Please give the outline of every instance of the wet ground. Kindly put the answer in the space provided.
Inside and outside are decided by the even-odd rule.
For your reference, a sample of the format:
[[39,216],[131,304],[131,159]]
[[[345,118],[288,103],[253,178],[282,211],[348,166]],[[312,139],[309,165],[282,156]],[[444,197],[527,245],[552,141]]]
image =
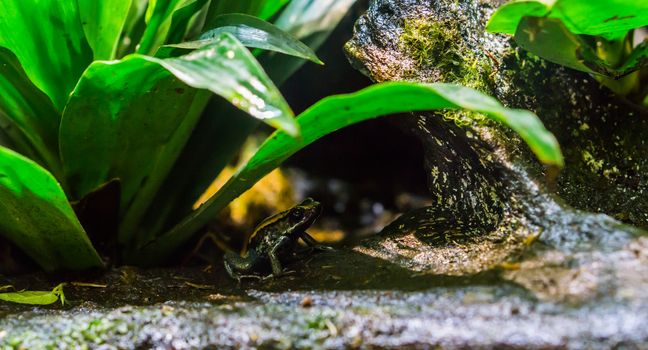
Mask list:
[[416,292],[392,291],[298,291],[277,293],[248,289],[236,294],[222,294],[215,290],[203,292],[204,301],[171,301],[143,306],[103,307],[87,301],[67,310],[35,310],[7,317],[1,323],[3,344],[26,348],[56,347],[125,348],[250,348],[254,347],[315,349],[322,348],[422,348],[437,346],[453,347],[476,346],[490,348],[506,346],[516,348],[605,348],[625,344],[631,346],[646,339],[646,324],[648,312],[646,305],[620,305],[616,302],[576,307],[548,302],[539,302],[522,289],[514,286],[499,287],[475,286],[466,288],[448,287]]
[[[553,203],[547,199],[545,213],[560,220],[531,244],[518,245],[515,238],[491,244],[502,252],[483,259],[469,259],[480,245],[448,245],[441,247],[395,243],[415,240],[413,236],[376,236],[354,247],[343,247],[307,257],[288,266],[294,273],[278,279],[261,282],[251,280],[238,284],[227,277],[220,265],[196,268],[144,270],[126,267],[88,278],[29,276],[0,279],[0,284],[11,284],[20,289],[49,289],[63,280],[71,283],[64,289],[69,304],[37,307],[0,303],[0,346],[29,349],[48,348],[144,348],[175,349],[204,348],[268,348],[291,349],[476,347],[485,348],[644,348],[648,341],[648,239],[643,234],[604,216],[576,212],[551,212]],[[572,232],[586,228],[590,234],[574,238]],[[454,266],[453,272],[439,270],[439,266]],[[93,287],[75,285],[71,282],[93,283]]]

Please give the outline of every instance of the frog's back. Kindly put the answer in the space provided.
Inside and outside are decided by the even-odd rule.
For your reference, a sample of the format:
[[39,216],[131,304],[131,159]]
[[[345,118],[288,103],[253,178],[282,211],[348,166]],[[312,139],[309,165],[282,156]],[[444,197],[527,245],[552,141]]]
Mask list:
[[246,253],[250,247],[259,247],[269,241],[277,238],[276,235],[283,235],[284,225],[282,225],[282,219],[286,216],[286,212],[282,212],[265,219],[259,224],[257,226],[248,239],[246,244],[243,249],[243,253]]

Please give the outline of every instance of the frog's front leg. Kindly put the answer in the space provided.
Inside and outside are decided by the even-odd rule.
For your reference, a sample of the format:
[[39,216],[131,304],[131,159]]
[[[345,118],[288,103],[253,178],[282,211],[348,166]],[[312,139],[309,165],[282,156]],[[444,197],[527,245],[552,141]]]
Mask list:
[[283,274],[283,270],[279,256],[279,252],[281,249],[285,249],[285,246],[292,243],[290,237],[286,236],[282,236],[273,246],[268,254],[269,259],[271,264],[273,275],[275,277],[281,276]]
[[334,250],[333,248],[325,245],[323,245],[318,242],[311,236],[306,232],[305,231],[300,234],[300,236],[302,239],[310,248],[322,251],[327,251]]

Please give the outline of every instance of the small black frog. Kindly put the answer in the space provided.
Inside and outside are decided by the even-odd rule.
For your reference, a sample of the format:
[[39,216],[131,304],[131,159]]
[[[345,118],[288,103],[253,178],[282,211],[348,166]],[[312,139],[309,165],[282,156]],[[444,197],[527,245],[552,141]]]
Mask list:
[[292,208],[267,218],[258,225],[250,236],[240,255],[230,252],[226,253],[224,259],[225,269],[231,277],[239,281],[243,277],[251,277],[260,278],[263,273],[272,272],[267,276],[278,277],[285,273],[281,264],[295,255],[297,243],[300,237],[311,248],[326,250],[332,248],[320,244],[305,231],[317,218],[321,212],[321,204],[311,198],[307,198],[299,204]]

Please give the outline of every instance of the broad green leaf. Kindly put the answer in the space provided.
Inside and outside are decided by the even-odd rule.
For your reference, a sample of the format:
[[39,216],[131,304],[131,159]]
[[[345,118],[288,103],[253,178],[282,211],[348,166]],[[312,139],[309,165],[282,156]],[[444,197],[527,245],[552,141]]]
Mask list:
[[14,122],[1,112],[0,113],[0,146],[3,146],[20,154],[40,164],[44,164],[44,161],[33,147],[32,143],[27,138],[23,132],[16,126]]
[[[356,0],[292,0],[277,19],[275,25],[300,39],[322,32],[330,32],[336,26]],[[311,47],[320,45],[308,45]]]
[[169,155],[168,147],[177,131],[186,127],[183,123],[197,91],[189,88],[158,63],[145,56],[131,55],[121,61],[110,62],[100,61],[93,63],[85,73],[71,97],[63,116],[60,135],[60,147],[65,173],[71,184],[70,193],[75,201],[110,180],[117,178],[122,181],[122,210],[126,210],[141,186],[146,185],[156,164]]
[[[51,100],[30,81],[15,55],[6,48],[0,47],[0,116],[3,115],[15,130],[5,130],[15,144],[28,143],[19,149],[24,155],[32,157],[56,175],[60,175],[60,167],[57,144],[60,116],[52,104]],[[26,151],[33,150],[35,154]]]
[[63,191],[52,175],[32,161],[6,148],[0,147],[0,233],[23,250],[46,271],[65,270],[81,270],[102,266],[102,262],[76,217]]
[[[274,25],[289,33],[303,42],[309,47],[315,50],[323,44],[338,24],[342,20],[356,0],[292,0],[277,19]],[[266,54],[259,59],[274,82],[280,85],[297,71],[305,62],[291,57],[287,58],[276,55]]]
[[557,0],[554,5],[552,10],[551,17],[557,18],[561,19],[572,32],[576,34],[597,35],[626,31],[648,25],[648,1],[642,0]]
[[452,84],[424,84],[398,82],[378,84],[352,94],[327,97],[309,108],[297,118],[302,131],[301,138],[293,138],[281,131],[276,131],[260,147],[256,153],[212,198],[164,235],[149,244],[135,259],[144,264],[153,264],[166,258],[176,248],[185,242],[230,202],[251,187],[259,180],[295,153],[320,138],[339,129],[371,118],[409,111],[418,111],[434,109],[466,109],[482,113],[494,120],[503,123],[518,133],[536,155],[543,163],[556,166],[563,166],[563,158],[556,139],[533,113],[525,110],[508,109],[501,105],[498,101],[475,90]]
[[560,20],[537,17],[526,17],[521,20],[515,36],[515,41],[523,48],[549,61],[563,65],[570,68],[589,73],[597,73],[584,63],[585,57],[590,58],[594,58],[595,54],[591,53],[591,48],[578,36],[573,34],[564,26]]
[[258,126],[258,120],[251,118],[247,118],[243,112],[228,105],[225,101],[212,99],[205,110],[191,137],[174,167],[153,201],[156,205],[150,208],[143,223],[148,232],[144,241],[148,241],[176,223],[191,211],[193,204],[225,166],[234,159],[240,150],[243,143],[247,138]]
[[8,1],[0,1],[0,47],[5,47],[15,54],[30,80],[41,90],[49,96],[57,110],[61,111],[65,105],[69,95],[85,68],[89,65],[93,58],[92,51],[85,37],[76,1],[46,0],[32,0]]
[[119,226],[119,236],[120,240],[125,241],[129,239],[133,242],[129,247],[139,246],[143,236],[146,236],[149,232],[138,230],[138,226],[147,209],[158,207],[154,204],[153,199],[160,189],[161,185],[168,175],[196,125],[201,113],[208,101],[211,94],[207,90],[198,91],[191,104],[186,105],[186,114],[182,123],[174,134],[173,138],[169,140],[165,148],[161,150],[156,158],[157,160],[145,181],[140,187],[121,222]]
[[324,64],[310,48],[289,34],[283,31],[274,25],[252,16],[240,14],[229,14],[216,17],[210,24],[213,29],[209,30],[200,36],[198,40],[170,45],[167,46],[185,49],[196,49],[209,45],[220,38],[221,34],[226,32],[231,34],[235,37],[244,45],[248,47],[258,48],[282,53],[309,60],[318,64]]
[[63,291],[65,283],[61,283],[55,287],[52,291],[24,291],[0,293],[0,299],[9,302],[32,305],[49,305],[55,303],[56,301],[61,300],[61,304],[65,305],[65,297]]
[[514,34],[522,18],[531,16],[536,17],[544,16],[561,20],[572,34],[597,35],[604,36],[609,39],[615,39],[622,37],[624,33],[632,29],[648,25],[648,1],[639,0],[515,0],[507,3],[498,8],[489,20],[486,28],[490,32]]
[[63,116],[60,138],[61,152],[65,173],[70,182],[72,195],[76,200],[109,180],[119,178],[122,182],[122,210],[125,216],[121,231],[125,235],[132,235],[129,229],[135,226],[186,142],[209,96],[202,94],[196,95],[196,90],[186,86],[208,90],[221,96],[252,115],[276,127],[280,127],[295,135],[298,129],[289,109],[283,98],[247,50],[229,34],[223,34],[221,40],[215,44],[178,58],[162,59],[138,55],[129,56],[122,61],[93,63],[83,76],[73,94]]
[[173,13],[170,27],[165,43],[178,43],[184,40],[191,20],[205,5],[208,0],[196,0],[184,6]]
[[[586,36],[572,34],[559,19],[535,17],[524,17],[520,23],[515,38],[516,42],[523,48],[549,61],[563,65],[570,68],[592,74],[596,80],[620,96],[625,96],[635,91],[638,84],[638,73],[632,73],[640,67],[630,65],[643,63],[641,48],[632,55],[628,51],[624,56],[624,51],[629,48],[625,40],[617,41],[608,41],[603,38],[597,38],[596,47],[590,46],[590,42]],[[627,67],[622,63],[627,62]]]
[[526,16],[541,17],[547,14],[553,4],[538,0],[520,0],[518,1],[511,1],[499,7],[489,19],[486,26],[486,31],[494,33],[500,33],[514,35],[521,19]]
[[5,126],[3,123],[2,119],[0,119],[0,146],[3,146],[10,149],[14,149],[15,145],[15,142],[10,139],[12,138],[5,130]]
[[107,60],[114,59],[118,43],[128,15],[132,0],[77,0],[78,2],[81,20],[88,42],[94,53],[94,60]]
[[274,1],[265,1],[258,12],[257,17],[266,20],[270,19],[272,17],[282,8],[292,0],[276,0]]
[[[520,23],[515,36],[516,42],[523,48],[549,61],[560,64],[573,69],[596,75],[598,80],[607,77],[611,79],[619,79],[637,69],[640,63],[645,61],[645,52],[640,46],[625,60],[626,64],[621,66],[614,57],[608,59],[602,51],[603,45],[599,45],[597,54],[583,36],[574,34],[567,29],[559,19],[532,17],[525,17]],[[623,89],[613,86],[614,81],[609,81],[605,85],[622,95],[628,94]],[[612,51],[612,56],[618,55],[616,46],[623,46],[625,42],[612,42],[615,47]]]
[[136,53],[147,54],[152,54],[157,48],[159,46],[164,43],[169,28],[171,24],[171,17],[180,1],[181,0],[150,0],[146,15],[147,21],[147,25]]
[[281,129],[294,136],[299,135],[298,125],[293,118],[293,114],[283,97],[251,53],[234,37],[228,33],[222,33],[214,44],[178,58],[171,58],[157,61],[191,87],[207,89],[223,97],[240,109],[245,111],[254,117],[276,128]]
[[[170,175],[154,200],[158,205],[147,214],[147,227],[153,235],[157,235],[175,224],[192,210],[192,205],[229,161],[233,159],[247,137],[257,126],[257,120],[239,117],[239,113],[220,100],[212,99]],[[320,47],[346,13],[355,0],[292,0],[277,20],[283,30],[290,33],[313,49]],[[293,74],[306,62],[302,59],[278,55],[268,51],[259,51],[259,59],[274,82],[280,84]],[[231,2],[241,6],[243,2]]]
[[149,0],[131,0],[131,6],[124,25],[124,34],[128,35],[129,32],[133,31],[139,21],[146,23],[146,15],[148,8]]
[[132,0],[131,5],[123,29],[122,37],[119,43],[116,57],[122,57],[135,51],[135,47],[141,40],[141,38],[146,28],[146,19],[145,21],[148,0]]
[[278,12],[289,0],[247,0],[243,1],[237,0],[222,0],[218,1],[212,1],[207,16],[206,23],[210,23],[216,17],[224,14],[239,13],[254,16],[266,20],[270,18]]

